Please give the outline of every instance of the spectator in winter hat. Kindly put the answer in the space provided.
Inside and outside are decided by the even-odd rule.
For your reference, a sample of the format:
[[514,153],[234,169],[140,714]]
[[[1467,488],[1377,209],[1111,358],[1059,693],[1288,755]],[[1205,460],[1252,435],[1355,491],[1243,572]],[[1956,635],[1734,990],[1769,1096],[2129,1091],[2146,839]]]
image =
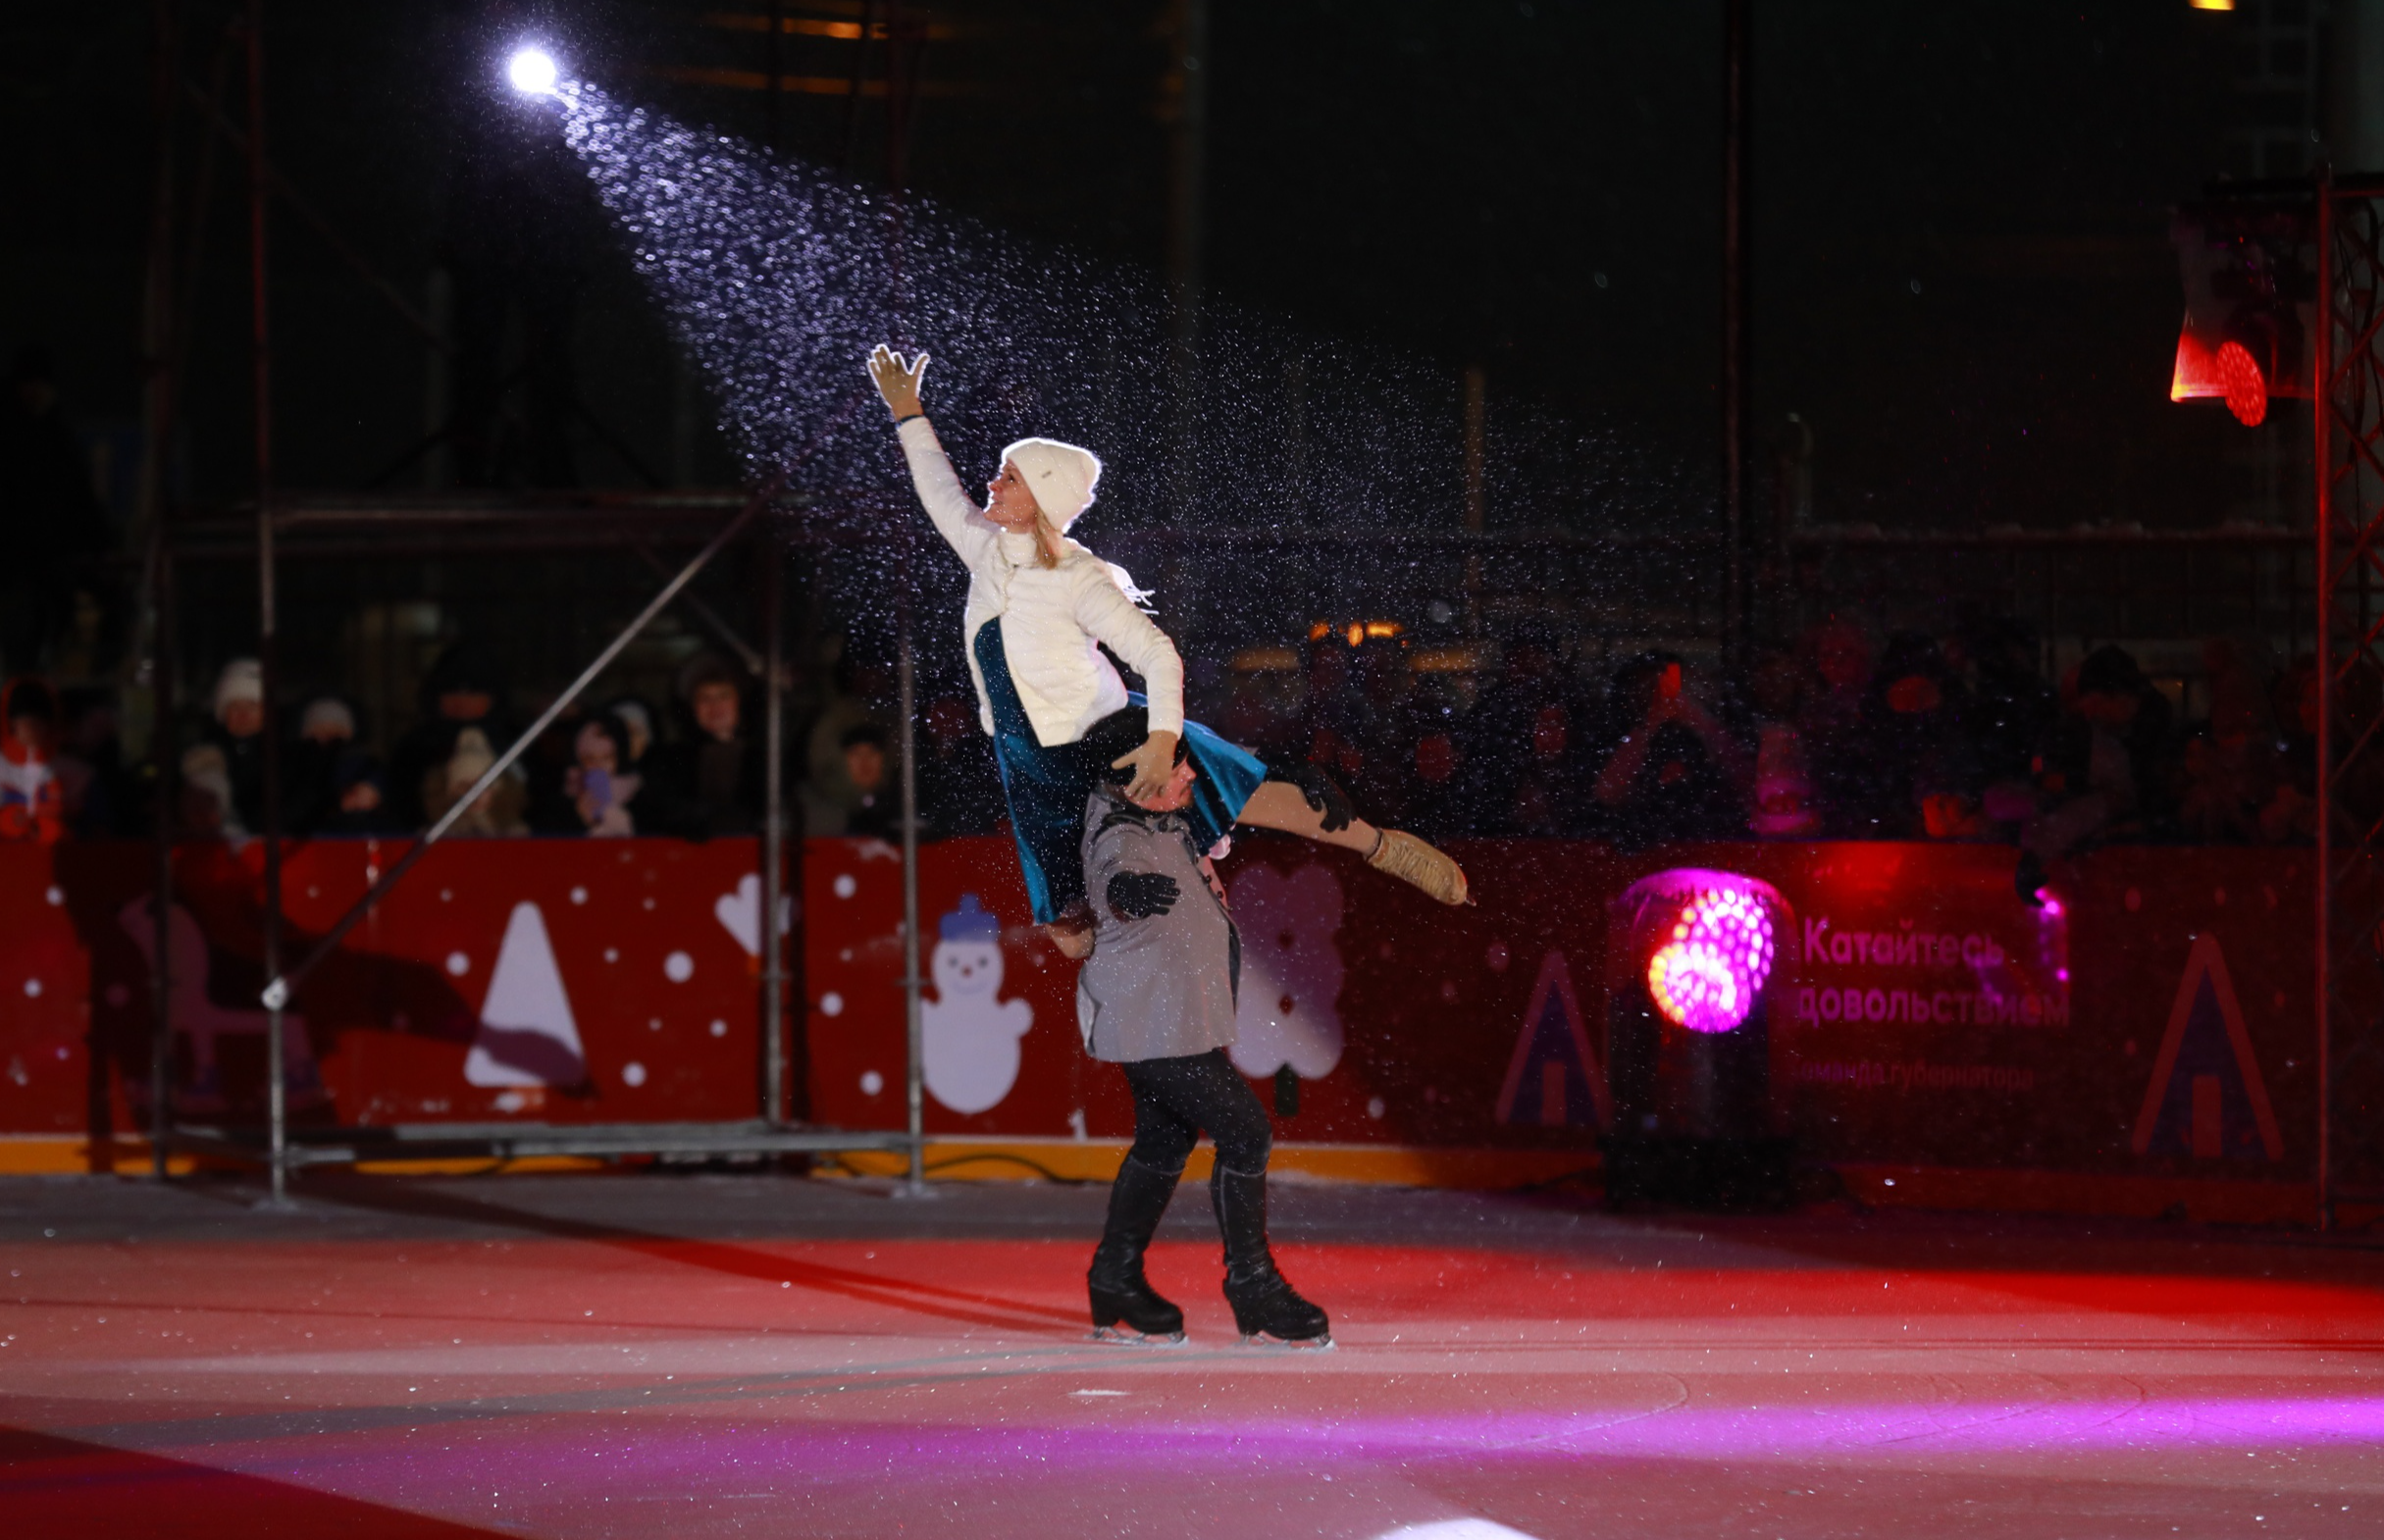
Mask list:
[[337,810],[334,775],[340,760],[348,751],[356,733],[353,708],[336,696],[322,695],[311,698],[299,713],[295,738],[285,746],[282,777],[285,829],[302,833],[319,831]]
[[247,831],[239,821],[222,747],[213,744],[198,744],[183,752],[179,766],[177,823],[183,838],[245,840]]
[[680,741],[657,747],[648,761],[649,778],[663,801],[668,829],[691,839],[747,835],[759,829],[765,804],[763,747],[758,735],[746,731],[742,683],[739,673],[720,658],[699,658],[678,682],[685,726]]
[[329,809],[317,826],[317,833],[330,836],[362,837],[405,833],[404,826],[398,823],[389,810],[383,771],[374,756],[364,750],[351,748],[340,754],[331,772]]
[[258,659],[242,657],[228,662],[221,671],[214,693],[212,706],[216,722],[232,736],[249,739],[262,731],[264,698],[262,666]]
[[803,790],[804,832],[811,837],[835,837],[843,833],[845,818],[858,798],[847,776],[842,735],[862,722],[884,722],[893,685],[891,672],[858,656],[850,644],[839,642],[827,672],[830,691],[805,734],[805,771]]
[[298,735],[303,741],[325,744],[343,744],[351,742],[357,735],[353,710],[341,699],[326,695],[310,700],[301,713]]
[[645,701],[634,695],[621,695],[604,707],[621,721],[629,737],[628,768],[643,771],[648,768],[646,761],[654,744],[653,712]]
[[62,793],[53,763],[57,738],[57,700],[47,685],[37,680],[19,678],[0,688],[0,840],[55,843],[65,832]]
[[[467,727],[458,733],[448,763],[433,772],[437,782],[425,788],[425,812],[433,822],[444,816],[492,767],[496,756],[486,735],[478,727]],[[530,832],[523,816],[528,795],[523,781],[510,766],[450,827],[449,835],[464,837],[522,837]]]
[[1728,838],[1745,829],[1744,803],[1738,789],[1747,782],[1744,755],[1719,723],[1693,696],[1682,658],[1666,652],[1648,652],[1619,665],[1609,694],[1609,735],[1612,745],[1592,790],[1611,837],[1626,849],[1682,840]]
[[408,828],[426,825],[421,797],[433,772],[444,766],[453,752],[456,739],[464,728],[477,725],[491,744],[500,747],[511,742],[499,706],[503,692],[501,678],[491,659],[471,642],[457,642],[446,649],[424,679],[418,693],[420,717],[392,748],[389,767],[390,794],[396,804],[392,811]]
[[644,778],[627,767],[628,732],[617,717],[607,711],[590,718],[580,729],[574,741],[575,761],[566,772],[565,787],[583,833],[596,837],[625,837],[641,833],[640,813],[651,814],[652,802],[645,795]]
[[265,698],[261,664],[256,658],[232,659],[221,671],[213,696],[214,722],[203,739],[221,751],[232,795],[230,819],[247,832],[262,831],[264,824]]
[[895,840],[900,838],[900,794],[892,784],[887,732],[875,723],[860,723],[848,730],[842,739],[848,777],[858,795],[856,804],[847,813],[845,832],[849,836]]
[[2170,780],[2160,762],[2169,738],[2170,711],[2166,699],[2151,688],[2134,657],[2119,646],[2105,645],[2089,654],[2078,668],[2070,710],[2051,726],[2035,759],[2041,808],[2023,832],[2023,849],[2015,875],[2015,889],[2023,898],[2036,902],[2050,864],[2092,844],[2144,840],[2168,830],[2173,822]]

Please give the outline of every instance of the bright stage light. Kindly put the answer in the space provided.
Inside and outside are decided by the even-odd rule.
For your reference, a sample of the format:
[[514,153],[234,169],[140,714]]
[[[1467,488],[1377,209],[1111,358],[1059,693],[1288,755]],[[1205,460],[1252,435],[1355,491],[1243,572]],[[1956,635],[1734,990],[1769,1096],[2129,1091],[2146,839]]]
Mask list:
[[2179,208],[2172,226],[2187,307],[2172,367],[2171,399],[2221,398],[2238,421],[2254,428],[2266,420],[2273,399],[2310,394],[2305,343],[2320,321],[2310,298],[2316,283],[2302,255],[2317,238],[2307,211],[2280,199],[2246,197]]
[[2239,341],[2227,340],[2218,350],[2215,361],[2229,410],[2243,425],[2256,427],[2265,419],[2268,395],[2265,378],[2252,352]]
[[507,64],[507,78],[514,88],[530,95],[546,95],[555,93],[558,81],[558,68],[552,56],[540,47],[526,46],[516,51]]
[[1650,996],[1665,1019],[1697,1033],[1729,1032],[1746,1019],[1771,970],[1774,954],[1772,921],[1760,898],[1741,887],[1718,885],[1698,892],[1679,911],[1669,936],[1648,960],[1647,983]]
[[1784,979],[1794,971],[1799,934],[1794,911],[1772,886],[1739,873],[1676,867],[1640,878],[1608,905],[1607,1076],[1612,1117],[1603,1116],[1609,1202],[1747,1209],[1785,1206],[1794,1196],[1784,1084],[1774,1087],[1773,1052],[1798,1031]]

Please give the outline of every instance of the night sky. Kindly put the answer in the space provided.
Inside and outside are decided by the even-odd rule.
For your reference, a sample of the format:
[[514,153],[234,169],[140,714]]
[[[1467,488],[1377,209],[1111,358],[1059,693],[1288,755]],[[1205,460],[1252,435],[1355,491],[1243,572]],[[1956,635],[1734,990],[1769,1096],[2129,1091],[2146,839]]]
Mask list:
[[[1793,411],[1814,430],[1818,519],[1902,525],[2215,524],[2237,496],[2225,455],[2250,440],[2219,409],[2165,400],[2180,301],[2167,217],[2226,164],[2226,134],[2248,109],[2232,78],[2243,17],[2191,12],[2182,0],[1951,7],[1757,0],[1756,81],[1756,435],[1770,443]],[[1719,340],[1720,5],[1215,0],[1211,23],[1205,268],[1215,291],[1318,331],[1489,371],[1493,397],[1626,431],[1710,480]],[[272,144],[292,184],[397,288],[420,301],[452,229],[458,145],[473,143],[473,115],[509,110],[492,84],[497,39],[540,26],[615,94],[758,138],[766,97],[731,79],[763,69],[761,33],[719,24],[718,4],[298,6],[267,6]],[[911,186],[1008,230],[1156,267],[1165,253],[1169,159],[1159,106],[1168,51],[1164,5],[966,0],[932,10],[907,161]],[[147,6],[16,7],[0,30],[11,157],[0,163],[0,343],[44,342],[60,355],[69,410],[93,427],[135,415],[139,273],[152,169]],[[424,431],[426,349],[286,209],[273,223],[283,460],[291,486],[360,488]],[[721,482],[735,463],[709,432],[673,436],[674,366],[661,329],[585,190],[557,232],[587,274],[578,335],[584,396],[648,465]],[[189,337],[188,493],[236,497],[247,478],[245,224],[236,160],[217,160]],[[884,102],[806,93],[783,100],[781,149],[875,180],[887,172]],[[851,74],[854,42],[808,34],[787,37],[779,68],[824,81]],[[184,5],[183,74],[205,90],[222,10]],[[626,463],[584,441],[581,474],[598,485],[635,482]],[[176,151],[186,195],[199,156],[188,111]],[[829,20],[858,6],[808,5],[788,14]],[[1496,508],[1494,520],[1540,523],[1542,509]]]

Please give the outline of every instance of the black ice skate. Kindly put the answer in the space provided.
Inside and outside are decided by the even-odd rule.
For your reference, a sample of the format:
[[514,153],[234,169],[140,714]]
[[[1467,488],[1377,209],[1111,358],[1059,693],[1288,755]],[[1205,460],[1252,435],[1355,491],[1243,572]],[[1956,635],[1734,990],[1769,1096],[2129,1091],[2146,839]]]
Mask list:
[[1089,1288],[1095,1341],[1140,1346],[1172,1347],[1185,1343],[1182,1310],[1155,1291],[1138,1273],[1121,1288],[1106,1288],[1096,1275]]
[[1095,1340],[1152,1346],[1175,1346],[1184,1343],[1183,1312],[1150,1286],[1143,1271],[1143,1256],[1176,1185],[1177,1175],[1154,1171],[1128,1156],[1122,1163],[1113,1190],[1106,1231],[1088,1273],[1088,1291]]
[[1308,1348],[1331,1348],[1327,1312],[1297,1293],[1275,1266],[1267,1238],[1265,1174],[1231,1171],[1220,1163],[1212,1170],[1212,1194],[1224,1246],[1226,1273],[1223,1290],[1245,1343],[1277,1343]]

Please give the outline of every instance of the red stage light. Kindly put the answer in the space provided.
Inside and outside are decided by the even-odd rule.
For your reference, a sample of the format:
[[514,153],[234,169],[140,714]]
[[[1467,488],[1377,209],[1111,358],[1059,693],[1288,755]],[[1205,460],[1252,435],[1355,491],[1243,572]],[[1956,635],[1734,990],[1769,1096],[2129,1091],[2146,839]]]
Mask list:
[[2232,414],[2245,426],[2258,426],[2266,417],[2268,400],[2267,385],[2257,362],[2241,342],[2230,340],[2221,345],[2215,358],[2216,372],[2222,384],[2226,402]]
[[2170,393],[2172,400],[2222,398],[2240,423],[2255,427],[2265,420],[2271,398],[2309,395],[2304,342],[2314,320],[2313,282],[2304,256],[2310,243],[2310,210],[2290,198],[2247,197],[2180,208],[2172,226],[2186,306],[2175,356]]

